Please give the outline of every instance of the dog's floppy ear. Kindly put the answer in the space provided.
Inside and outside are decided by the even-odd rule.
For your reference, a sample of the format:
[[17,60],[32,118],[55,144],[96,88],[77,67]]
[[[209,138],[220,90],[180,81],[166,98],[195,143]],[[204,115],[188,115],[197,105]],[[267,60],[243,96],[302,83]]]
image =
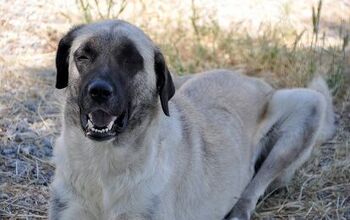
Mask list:
[[80,26],[73,27],[60,41],[58,45],[58,47],[56,55],[56,68],[57,72],[56,79],[56,88],[58,89],[62,89],[66,87],[67,87],[68,83],[69,71],[68,72],[69,66],[69,55],[71,46],[73,41],[75,37],[75,32],[79,29],[83,27],[83,25],[78,25]]
[[169,116],[169,114],[168,101],[172,98],[175,93],[175,87],[170,73],[165,62],[165,60],[161,52],[157,49],[155,52],[154,60],[155,64],[155,70],[157,81],[157,88],[160,98],[162,108],[165,115]]

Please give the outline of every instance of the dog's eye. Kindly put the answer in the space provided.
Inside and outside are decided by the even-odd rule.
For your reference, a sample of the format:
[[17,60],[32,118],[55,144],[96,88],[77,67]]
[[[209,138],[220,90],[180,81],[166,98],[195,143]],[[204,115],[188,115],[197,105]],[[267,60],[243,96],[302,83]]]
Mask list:
[[89,59],[90,58],[85,55],[79,55],[81,56],[77,56],[76,59],[78,61],[88,61]]

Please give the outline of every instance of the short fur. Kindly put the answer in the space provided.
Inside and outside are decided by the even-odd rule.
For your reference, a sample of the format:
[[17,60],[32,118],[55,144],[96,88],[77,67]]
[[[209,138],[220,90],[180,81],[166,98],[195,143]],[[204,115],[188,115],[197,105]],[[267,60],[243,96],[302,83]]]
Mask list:
[[[90,24],[74,29],[63,38],[57,52],[57,88],[67,87],[62,130],[54,148],[54,161],[56,165],[56,172],[52,186],[50,219],[87,219],[178,220],[249,219],[259,197],[270,187],[280,187],[287,183],[296,169],[306,161],[316,143],[320,143],[331,137],[334,132],[334,117],[328,88],[320,77],[310,84],[310,88],[275,90],[264,81],[227,70],[215,70],[184,78],[175,79],[173,84],[171,77],[162,54],[150,39],[138,28],[124,21],[105,21],[100,23]],[[114,53],[112,48],[120,48],[121,42],[126,38],[133,44],[142,58],[143,66],[137,70],[132,77],[118,72],[120,67],[113,67],[107,75],[114,84],[118,85],[116,78],[120,77],[128,86],[117,92],[116,97],[129,103],[131,113],[127,127],[113,139],[100,142],[94,141],[85,136],[81,124],[80,115],[83,107],[79,103],[84,97],[82,84],[87,83],[87,76],[96,77],[99,71],[93,72],[86,75],[82,74],[74,57],[74,53],[89,40],[94,39],[95,43],[104,42],[99,46],[95,46],[99,52],[104,51],[107,61]],[[111,109],[123,108],[127,105],[117,105],[110,103]],[[174,95],[174,83],[177,89]],[[111,75],[116,70],[119,74]]]

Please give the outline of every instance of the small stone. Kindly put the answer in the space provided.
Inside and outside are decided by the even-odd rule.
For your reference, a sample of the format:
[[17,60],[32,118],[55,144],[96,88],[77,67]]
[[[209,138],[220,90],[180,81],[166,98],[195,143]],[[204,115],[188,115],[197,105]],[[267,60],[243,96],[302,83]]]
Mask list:
[[22,142],[23,140],[22,136],[20,136],[22,135],[17,133],[15,136],[14,141],[17,142]]

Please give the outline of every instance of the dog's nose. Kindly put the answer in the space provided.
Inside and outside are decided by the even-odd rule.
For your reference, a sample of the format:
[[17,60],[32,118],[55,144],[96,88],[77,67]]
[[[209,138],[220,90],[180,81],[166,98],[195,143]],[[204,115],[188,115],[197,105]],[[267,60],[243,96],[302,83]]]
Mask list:
[[112,95],[113,91],[113,89],[112,87],[108,82],[100,80],[96,80],[89,84],[88,88],[88,92],[90,96],[94,101],[101,102],[107,101]]

